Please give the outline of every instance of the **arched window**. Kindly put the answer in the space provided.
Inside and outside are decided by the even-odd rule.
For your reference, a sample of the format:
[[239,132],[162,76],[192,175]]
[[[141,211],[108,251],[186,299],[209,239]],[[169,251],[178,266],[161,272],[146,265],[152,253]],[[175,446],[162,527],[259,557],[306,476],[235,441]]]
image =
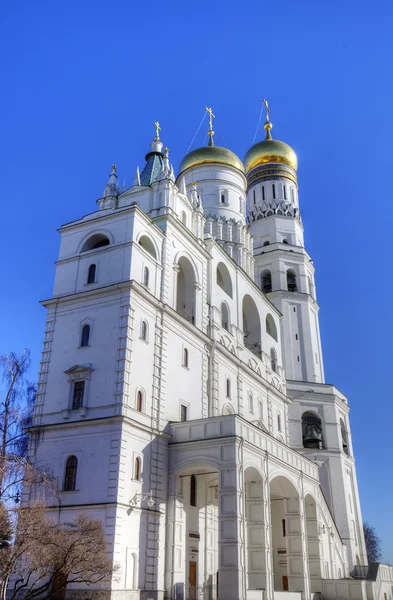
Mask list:
[[263,244],[263,246],[267,246],[271,244],[270,243],[267,239]]
[[346,427],[344,422],[343,419],[340,419],[340,424],[342,443],[342,449],[348,457],[349,456],[350,456],[348,440],[348,435]]
[[183,366],[187,368],[188,368],[189,364],[189,355],[188,350],[189,349],[185,348],[183,350]]
[[156,259],[157,257],[155,247],[153,243],[149,237],[145,235],[142,235],[139,240],[139,243],[145,251],[149,253],[152,257]]
[[232,283],[229,271],[224,263],[220,262],[217,266],[216,275],[217,285],[222,289],[232,298]]
[[282,242],[284,244],[289,244],[288,239],[286,238],[284,238]]
[[143,278],[143,284],[147,287],[149,287],[149,271],[148,267],[144,267]]
[[271,314],[266,315],[266,332],[276,341],[278,341],[276,324],[275,323],[273,318]]
[[141,324],[141,339],[144,341],[148,341],[148,326],[146,321],[144,319]]
[[138,390],[136,400],[136,410],[139,412],[143,412],[143,392],[140,390]]
[[94,235],[89,238],[89,239],[85,241],[81,250],[81,252],[85,252],[94,249],[98,249],[98,248],[106,246],[110,244],[110,241],[106,235],[102,234],[94,234]]
[[80,344],[81,347],[85,347],[89,346],[90,330],[90,325],[86,324],[85,324],[82,329],[81,339]]
[[271,362],[271,369],[275,372],[277,372],[277,357],[276,352],[274,348],[271,348],[270,354]]
[[249,404],[249,411],[250,413],[254,413],[254,409],[253,396],[252,392],[249,392],[248,398]]
[[230,322],[229,315],[229,310],[227,305],[224,301],[221,304],[221,325],[225,330],[229,331]]
[[88,273],[87,284],[90,284],[95,282],[96,272],[96,266],[95,264],[91,264],[89,267]]
[[231,381],[228,377],[226,380],[226,396],[227,398],[231,398]]
[[76,456],[70,456],[67,460],[65,471],[64,483],[63,490],[66,491],[75,491],[76,487],[76,481],[77,469],[78,461]]
[[190,482],[190,505],[196,508],[197,504],[197,483],[195,475],[191,475]]
[[303,446],[306,448],[319,449],[323,449],[323,438],[322,421],[318,415],[310,411],[306,411],[302,416],[302,432]]
[[141,459],[140,457],[136,457],[135,459],[134,468],[134,479],[137,481],[141,481]]
[[242,305],[243,319],[243,326],[244,344],[247,349],[260,358],[261,352],[261,329],[259,313],[255,302],[251,296],[248,294],[244,296]]
[[287,285],[288,291],[293,292],[294,292],[298,291],[297,284],[297,277],[295,271],[292,269],[288,269],[287,272]]
[[194,324],[196,316],[195,314],[196,296],[195,284],[197,279],[194,269],[190,260],[185,257],[181,257],[178,263],[177,276],[176,308],[176,311],[184,317],[188,321]]
[[261,279],[261,284],[262,290],[264,293],[268,293],[272,291],[272,283],[271,272],[268,270],[266,270],[262,272]]

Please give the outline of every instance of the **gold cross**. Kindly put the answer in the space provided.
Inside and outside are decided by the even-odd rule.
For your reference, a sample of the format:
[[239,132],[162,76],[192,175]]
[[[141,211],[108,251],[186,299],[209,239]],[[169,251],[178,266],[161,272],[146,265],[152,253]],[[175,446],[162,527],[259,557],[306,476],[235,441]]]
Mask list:
[[161,129],[160,125],[158,121],[154,122],[154,123],[156,130],[156,134],[155,141],[159,141],[160,137],[159,139],[159,132]]
[[206,107],[206,110],[209,114],[209,135],[212,135],[213,131],[213,123],[212,118],[215,118],[215,116],[213,113],[211,108]]
[[266,112],[266,122],[268,122],[270,121],[269,116],[270,110],[268,105],[268,101],[267,100],[263,98],[262,100],[265,106]]
[[115,171],[116,173],[117,165],[116,164],[112,164],[112,171]]

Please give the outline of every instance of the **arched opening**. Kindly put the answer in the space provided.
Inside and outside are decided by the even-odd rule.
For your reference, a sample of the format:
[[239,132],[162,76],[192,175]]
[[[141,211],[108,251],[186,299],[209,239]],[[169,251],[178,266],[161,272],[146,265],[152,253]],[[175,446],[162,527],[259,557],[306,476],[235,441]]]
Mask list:
[[144,319],[141,324],[141,339],[144,341],[148,341],[148,326],[146,321]]
[[318,449],[323,449],[323,434],[322,421],[318,415],[310,411],[305,411],[302,416],[302,431],[303,447],[307,448]]
[[322,574],[321,571],[321,561],[320,550],[323,536],[328,536],[328,531],[324,524],[318,525],[317,510],[315,499],[309,494],[307,494],[304,501],[307,546],[309,567],[311,592],[314,593],[322,592],[321,581]]
[[143,392],[140,390],[137,391],[136,402],[136,410],[139,412],[143,412],[144,398]]
[[261,329],[259,313],[256,304],[250,295],[244,295],[242,306],[243,318],[243,324],[244,346],[260,358],[261,352]]
[[91,264],[89,267],[88,272],[87,284],[90,284],[95,282],[96,272],[96,266],[95,264]]
[[189,349],[185,348],[183,350],[183,366],[187,368],[189,367],[189,355],[188,350]]
[[277,356],[276,352],[274,348],[271,348],[270,353],[271,367],[272,371],[277,372]]
[[220,262],[217,266],[216,274],[217,284],[223,290],[232,298],[233,293],[232,288],[232,283],[230,275],[228,269],[224,263]]
[[82,329],[80,345],[81,347],[85,347],[89,346],[90,330],[90,325],[86,324],[85,324]]
[[297,279],[296,272],[292,269],[288,269],[287,272],[287,285],[288,291],[292,292],[296,292],[298,291],[297,284]]
[[157,258],[155,247],[153,243],[149,237],[145,235],[142,235],[139,240],[139,243],[142,247],[147,252],[155,259]]
[[270,270],[266,270],[262,272],[261,279],[261,286],[262,290],[264,293],[268,293],[272,291],[272,279]]
[[266,553],[266,536],[269,530],[265,527],[264,512],[263,483],[260,473],[254,468],[250,467],[245,470],[244,477],[245,499],[246,537],[246,564],[247,590],[261,590],[266,589],[266,574],[268,563]]
[[144,267],[143,276],[143,285],[146,285],[144,286],[149,287],[149,271],[148,267]]
[[299,495],[293,484],[286,478],[278,475],[270,484],[270,489],[272,548],[274,580],[274,591],[304,591],[304,583],[303,562],[298,558],[303,554],[302,541],[302,531]]
[[270,243],[269,241],[265,241],[263,244],[263,246],[267,246],[271,244]]
[[177,286],[176,311],[194,325],[196,316],[195,314],[196,310],[195,286],[196,278],[193,267],[189,259],[185,257],[181,257],[178,263]]
[[105,246],[110,245],[110,241],[106,235],[102,234],[95,234],[89,238],[85,242],[82,247],[81,252],[85,252],[91,250],[100,248]]
[[221,304],[221,325],[225,330],[229,331],[230,329],[230,323],[229,310],[227,305],[224,301]]
[[76,456],[70,456],[67,460],[65,471],[64,483],[63,490],[66,491],[75,491],[76,487],[76,483],[77,469],[78,461]]
[[342,449],[348,457],[349,455],[350,457],[348,438],[348,433],[344,422],[343,419],[340,419],[341,438],[342,442]]
[[282,242],[283,244],[287,244],[288,246],[289,243],[287,238],[284,238]]
[[271,314],[266,315],[266,332],[276,341],[278,341],[277,330],[275,322]]
[[134,478],[136,481],[140,481],[141,479],[141,459],[140,457],[136,457],[135,459],[134,466]]

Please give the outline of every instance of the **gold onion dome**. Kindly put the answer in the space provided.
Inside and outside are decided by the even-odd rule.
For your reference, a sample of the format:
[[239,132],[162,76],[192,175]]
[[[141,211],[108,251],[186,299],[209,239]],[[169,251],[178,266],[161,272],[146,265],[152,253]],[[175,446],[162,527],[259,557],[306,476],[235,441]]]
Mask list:
[[277,163],[286,165],[297,171],[298,165],[298,160],[295,151],[287,144],[281,141],[272,139],[270,131],[272,127],[272,123],[267,120],[264,126],[266,133],[265,140],[257,143],[250,148],[245,156],[244,163],[246,174],[256,167],[269,163]]
[[233,167],[244,173],[244,167],[242,161],[232,152],[226,148],[210,145],[192,151],[185,156],[182,161],[179,168],[179,175],[187,169],[204,164],[221,164]]

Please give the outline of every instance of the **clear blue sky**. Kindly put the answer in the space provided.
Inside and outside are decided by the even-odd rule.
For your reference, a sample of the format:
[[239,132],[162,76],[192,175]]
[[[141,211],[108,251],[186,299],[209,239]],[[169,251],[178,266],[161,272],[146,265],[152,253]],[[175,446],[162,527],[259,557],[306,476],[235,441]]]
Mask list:
[[[301,211],[305,227],[306,247],[315,261],[326,378],[348,394],[364,518],[376,527],[383,541],[384,559],[393,562],[392,399],[390,376],[392,372],[392,281],[390,260],[392,232],[393,46],[391,1],[340,0],[216,2],[73,0],[3,0],[0,17],[1,91],[0,99],[1,241],[0,351],[32,349],[32,380],[38,370],[45,315],[38,301],[51,295],[59,239],[56,228],[93,210],[107,180],[112,162],[117,162],[119,179],[131,186],[137,164],[142,167],[156,118],[162,125],[162,137],[177,168],[193,137],[206,105],[214,107],[216,144],[227,145],[242,158],[253,140],[263,96],[269,99],[274,136],[289,142],[298,152]],[[203,145],[202,131],[195,144]]]

